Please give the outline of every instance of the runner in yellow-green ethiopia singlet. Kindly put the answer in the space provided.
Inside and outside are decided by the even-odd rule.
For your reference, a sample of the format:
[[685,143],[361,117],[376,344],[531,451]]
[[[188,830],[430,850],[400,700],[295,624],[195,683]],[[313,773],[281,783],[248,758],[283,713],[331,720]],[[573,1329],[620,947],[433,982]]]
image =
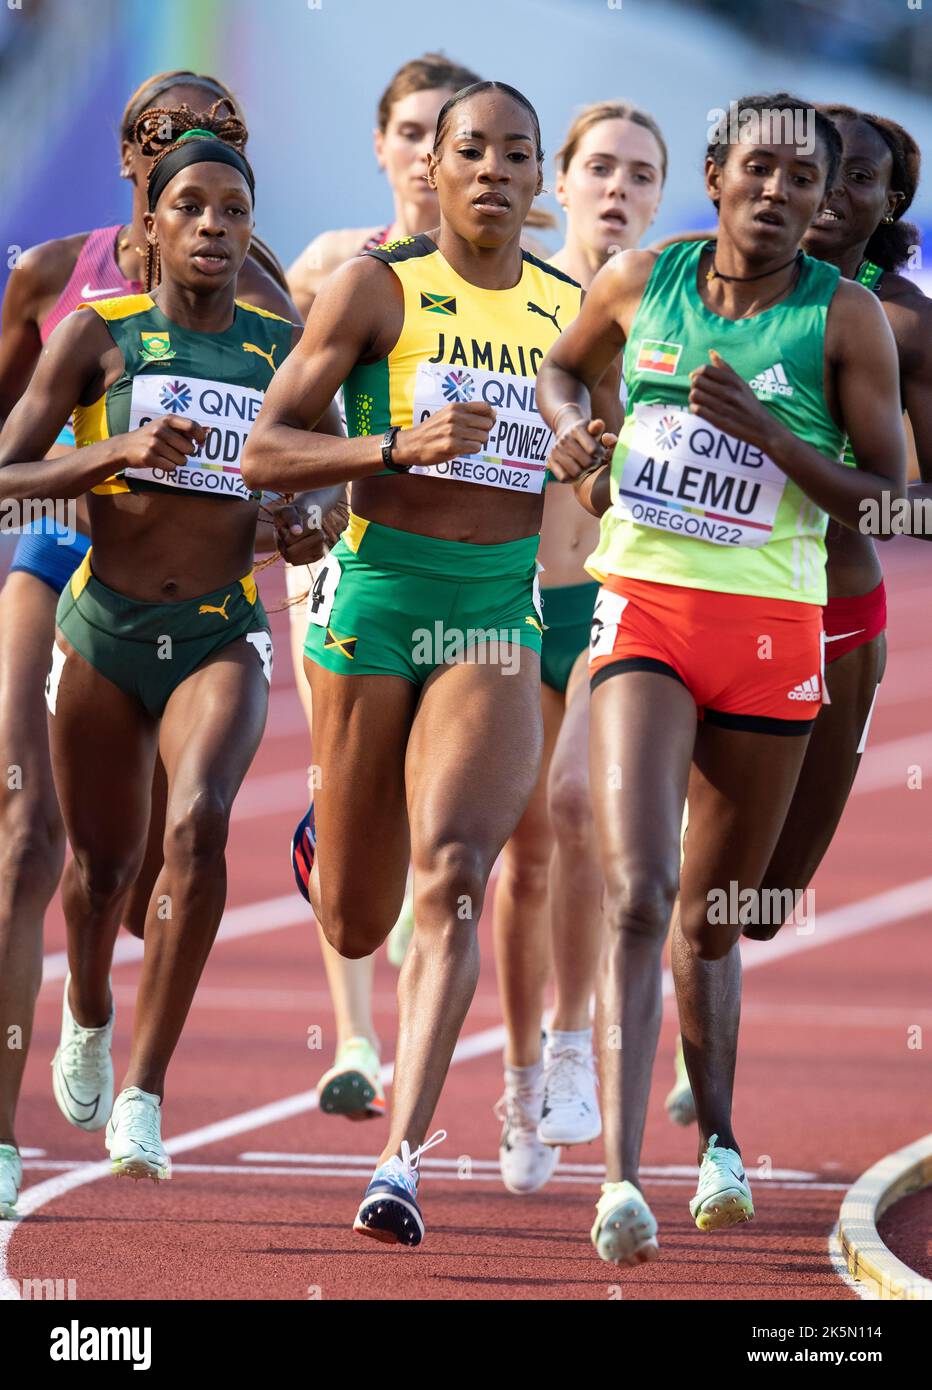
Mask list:
[[[578,311],[581,293],[577,283],[521,252],[520,237],[527,210],[543,183],[539,123],[526,97],[501,83],[479,83],[458,93],[441,110],[427,176],[438,191],[441,219],[437,232],[373,250],[343,267],[321,288],[302,341],[268,396],[246,452],[245,473],[252,485],[294,489],[342,479],[352,483],[352,521],[310,596],[306,668],[313,691],[319,784],[312,823],[306,826],[305,857],[310,897],[329,940],[345,956],[369,955],[390,931],[403,895],[409,856],[414,869],[415,927],[412,951],[399,984],[399,1024],[390,1133],[354,1228],[385,1242],[419,1244],[424,1231],[417,1198],[417,1162],[478,976],[477,926],[488,877],[533,788],[541,753],[540,618],[534,580],[550,432],[536,410],[536,374],[541,358]],[[350,439],[335,444],[312,431],[322,405],[344,381]]]
[[[605,916],[610,935],[599,985],[602,1018],[622,1020],[622,1046],[600,1058],[607,1173],[591,1237],[605,1260],[632,1264],[658,1256],[657,1225],[639,1189],[640,1149],[659,1025],[662,948],[679,888],[672,956],[685,1057],[698,1115],[700,1174],[690,1211],[701,1231],[721,1229],[753,1217],[753,1204],[732,1124],[731,1106],[740,1006],[739,936],[747,920],[772,908],[758,891],[793,792],[822,690],[820,649],[827,515],[857,527],[863,500],[902,490],[905,468],[894,343],[873,294],[799,252],[799,244],[833,184],[842,144],[830,120],[785,93],[742,99],[737,137],[727,120],[715,133],[706,157],[706,190],[720,214],[715,242],[624,254],[596,276],[582,313],[544,363],[538,382],[544,416],[562,427],[550,464],[557,477],[579,479],[580,499],[602,517],[601,540],[588,566],[603,581],[590,650],[593,792],[606,887]],[[609,470],[592,460],[588,392],[605,363],[623,346],[629,410]],[[680,831],[688,788],[689,826],[680,870]],[[848,434],[859,467],[840,457]]]
[[[54,331],[25,394],[8,418],[0,447],[0,495],[73,498],[88,493],[92,549],[62,595],[47,687],[52,765],[72,855],[62,887],[72,973],[65,991],[61,1045],[52,1071],[56,1100],[70,1122],[86,1130],[106,1127],[113,1172],[134,1177],[169,1177],[169,1160],[159,1132],[165,1076],[224,908],[226,876],[224,855],[230,808],[263,733],[271,674],[271,640],[252,572],[258,502],[239,472],[243,448],[267,387],[300,330],[284,320],[235,301],[236,282],[253,230],[254,175],[241,152],[246,130],[235,117],[216,116],[225,140],[182,107],[141,117],[136,129],[141,150],[156,157],[148,178],[147,277],[152,293],[91,303],[72,314]],[[159,752],[168,777],[163,863],[145,922],[145,951],[129,1066],[115,1103],[109,1051],[113,1017],[108,977],[116,934],[145,850],[154,762]],[[73,411],[78,448],[57,459],[44,457],[57,431]],[[332,410],[321,429],[339,427]],[[186,132],[173,143],[163,131]]]

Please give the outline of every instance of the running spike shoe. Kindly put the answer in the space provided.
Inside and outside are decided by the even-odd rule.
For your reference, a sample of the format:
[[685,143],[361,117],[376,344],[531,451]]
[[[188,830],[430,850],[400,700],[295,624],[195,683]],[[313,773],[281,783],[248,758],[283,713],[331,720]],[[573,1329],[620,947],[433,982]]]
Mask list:
[[339,1114],[354,1120],[380,1117],[385,1111],[385,1098],[380,1076],[381,1065],[378,1052],[367,1037],[355,1036],[350,1038],[338,1048],[334,1064],[321,1078],[317,1085],[320,1107],[325,1114]]
[[88,1131],[98,1130],[107,1124],[113,1104],[113,1073],[111,1045],[115,1013],[113,1007],[107,1024],[97,1028],[84,1028],[77,1023],[71,1012],[68,1000],[71,977],[69,972],[65,981],[60,1042],[52,1061],[52,1079],[54,1096],[59,1109],[70,1124]]
[[596,1219],[591,1231],[591,1239],[598,1254],[605,1262],[635,1266],[658,1258],[657,1223],[640,1190],[630,1181],[603,1183],[600,1197],[596,1206]]
[[666,1097],[665,1106],[670,1122],[686,1127],[696,1121],[695,1103],[684,1059],[682,1037],[678,1035],[676,1044],[675,1065],[675,1080],[674,1085]]
[[427,1150],[446,1139],[446,1131],[440,1130],[412,1152],[407,1140],[402,1140],[400,1157],[394,1156],[376,1168],[359,1208],[353,1227],[354,1231],[387,1244],[420,1245],[424,1235],[424,1225],[417,1199],[417,1188],[420,1175],[418,1165],[420,1158]]
[[157,1181],[167,1180],[171,1175],[170,1159],[162,1142],[160,1128],[161,1111],[159,1097],[134,1086],[123,1090],[117,1097],[107,1126],[106,1145],[111,1158],[111,1171],[118,1176],[127,1176],[136,1180],[147,1177]]
[[309,903],[309,879],[313,869],[316,851],[316,830],[313,800],[307,812],[296,828],[292,838],[291,851],[292,867],[297,887],[303,898]]
[[700,1168],[697,1191],[688,1206],[698,1228],[704,1231],[720,1230],[753,1219],[754,1207],[741,1156],[736,1150],[717,1146],[717,1135],[711,1135]]

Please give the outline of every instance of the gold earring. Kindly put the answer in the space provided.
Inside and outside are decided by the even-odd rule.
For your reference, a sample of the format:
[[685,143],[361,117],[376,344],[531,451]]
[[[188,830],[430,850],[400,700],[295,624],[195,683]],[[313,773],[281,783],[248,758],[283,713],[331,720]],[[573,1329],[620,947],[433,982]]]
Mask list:
[[895,219],[889,214],[882,217],[882,223],[885,225],[892,225]]

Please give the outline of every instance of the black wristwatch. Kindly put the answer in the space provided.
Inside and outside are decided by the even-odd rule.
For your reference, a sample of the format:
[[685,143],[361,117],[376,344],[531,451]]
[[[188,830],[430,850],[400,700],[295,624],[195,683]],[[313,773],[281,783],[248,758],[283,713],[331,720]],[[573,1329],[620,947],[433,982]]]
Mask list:
[[381,451],[383,466],[390,471],[399,472],[408,472],[411,465],[404,465],[394,462],[392,456],[394,446],[400,427],[392,425],[383,436],[381,444]]

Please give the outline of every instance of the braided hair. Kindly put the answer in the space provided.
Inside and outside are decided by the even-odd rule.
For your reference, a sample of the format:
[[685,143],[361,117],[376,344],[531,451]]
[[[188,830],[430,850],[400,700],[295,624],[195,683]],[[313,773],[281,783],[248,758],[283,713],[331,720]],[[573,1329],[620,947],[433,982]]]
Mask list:
[[232,91],[223,83],[212,76],[187,70],[171,70],[155,74],[144,81],[129,98],[122,117],[120,127],[121,137],[128,142],[133,142],[136,124],[141,115],[169,91],[178,87],[198,88],[215,101],[220,98],[227,98],[235,110],[237,106]]
[[[199,129],[208,131],[243,155],[248,136],[246,125],[237,114],[231,98],[221,97],[205,112],[194,112],[187,104],[174,108],[150,108],[139,116],[134,127],[132,138],[144,156],[154,159],[147,178],[150,183],[161,161],[179,138],[190,131]],[[158,246],[147,241],[144,266],[145,288],[148,293],[160,280],[160,254]]]
[[865,257],[888,272],[895,272],[906,262],[913,248],[919,244],[920,231],[914,224],[900,221],[914,200],[920,177],[921,154],[918,144],[904,127],[891,119],[864,112],[842,104],[831,104],[820,108],[830,117],[858,121],[869,126],[884,142],[893,157],[888,190],[903,194],[890,215],[891,223],[880,222],[865,247]]

